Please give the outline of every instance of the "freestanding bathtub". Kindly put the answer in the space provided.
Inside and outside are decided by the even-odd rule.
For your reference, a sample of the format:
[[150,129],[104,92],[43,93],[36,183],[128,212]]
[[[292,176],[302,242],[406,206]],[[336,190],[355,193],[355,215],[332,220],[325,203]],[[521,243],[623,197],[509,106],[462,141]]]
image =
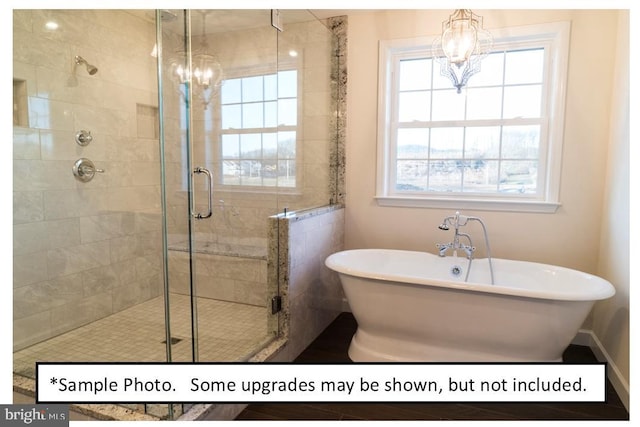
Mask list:
[[561,361],[562,353],[571,342],[596,301],[614,296],[615,290],[608,281],[589,274],[561,267],[521,261],[492,259],[496,284],[491,284],[487,259],[473,259],[468,280],[464,281],[469,261],[465,258],[443,257],[428,253],[396,250],[362,249],[335,253],[326,259],[326,266],[338,273],[349,304],[359,326],[350,344],[349,358],[359,361],[509,362]]

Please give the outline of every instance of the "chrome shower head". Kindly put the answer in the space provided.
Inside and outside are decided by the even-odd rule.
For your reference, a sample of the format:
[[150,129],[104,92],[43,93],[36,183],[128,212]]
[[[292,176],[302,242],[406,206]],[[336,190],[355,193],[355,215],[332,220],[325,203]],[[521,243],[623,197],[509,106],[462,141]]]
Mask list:
[[89,74],[92,75],[96,74],[98,70],[97,67],[93,66],[94,65],[87,64],[87,66],[86,67]]
[[440,224],[438,227],[440,230],[444,230],[445,231],[449,230],[449,226],[448,226],[445,221],[445,223]]
[[88,63],[85,59],[80,56],[76,55],[75,58],[75,64],[77,65],[84,64],[89,74],[92,75],[96,74],[98,70],[98,68]]

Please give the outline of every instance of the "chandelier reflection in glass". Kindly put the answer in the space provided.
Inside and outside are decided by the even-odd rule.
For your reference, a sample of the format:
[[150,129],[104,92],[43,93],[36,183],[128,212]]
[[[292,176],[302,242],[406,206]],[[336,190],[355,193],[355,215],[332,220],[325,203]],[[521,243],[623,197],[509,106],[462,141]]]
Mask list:
[[451,80],[458,93],[467,83],[470,77],[479,72],[481,68],[481,61],[492,49],[493,39],[490,33],[483,28],[483,18],[468,9],[457,9],[447,20],[442,22],[442,34],[434,40],[432,47],[434,57],[439,61],[441,74]]
[[217,56],[213,53],[208,44],[205,31],[205,23],[206,17],[209,12],[202,10],[202,42],[194,49],[192,49],[191,66],[192,72],[191,72],[185,55],[183,63],[173,63],[173,72],[181,84],[189,82],[192,86],[193,93],[201,99],[205,110],[211,101],[213,95],[223,83],[223,71]]

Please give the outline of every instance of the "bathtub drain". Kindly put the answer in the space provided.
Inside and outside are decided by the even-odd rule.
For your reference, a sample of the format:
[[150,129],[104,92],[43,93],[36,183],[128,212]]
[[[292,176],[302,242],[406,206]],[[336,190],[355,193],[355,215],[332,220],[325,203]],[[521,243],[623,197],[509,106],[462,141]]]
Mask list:
[[462,269],[460,266],[456,265],[451,268],[451,273],[452,275],[457,277],[458,276],[462,273]]

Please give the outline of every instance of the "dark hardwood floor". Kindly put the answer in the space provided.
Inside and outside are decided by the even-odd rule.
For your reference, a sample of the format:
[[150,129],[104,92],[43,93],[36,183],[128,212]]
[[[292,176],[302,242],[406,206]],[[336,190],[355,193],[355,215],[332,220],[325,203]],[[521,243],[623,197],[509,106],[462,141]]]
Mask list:
[[[629,420],[629,415],[610,383],[607,380],[607,402],[601,403],[400,403],[376,403],[342,404],[338,403],[318,404],[314,403],[278,404],[251,404],[235,419],[240,420],[513,420]],[[358,326],[350,313],[342,313],[295,361],[295,363],[351,363],[347,353],[351,338]],[[588,347],[571,345],[565,352],[563,356],[564,361],[574,363],[589,363],[598,362]]]

